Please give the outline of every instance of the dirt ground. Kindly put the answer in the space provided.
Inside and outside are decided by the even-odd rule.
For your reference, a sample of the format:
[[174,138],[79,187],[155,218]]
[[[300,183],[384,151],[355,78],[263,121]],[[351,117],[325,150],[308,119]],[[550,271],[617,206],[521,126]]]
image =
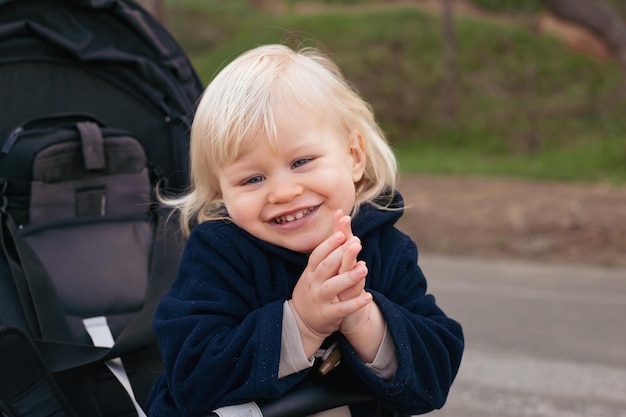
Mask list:
[[582,184],[539,182],[505,179],[416,176],[401,177],[400,188],[409,207],[398,226],[415,240],[421,252],[500,258],[511,258],[550,262],[579,263],[626,267],[626,186],[617,187],[605,184]]

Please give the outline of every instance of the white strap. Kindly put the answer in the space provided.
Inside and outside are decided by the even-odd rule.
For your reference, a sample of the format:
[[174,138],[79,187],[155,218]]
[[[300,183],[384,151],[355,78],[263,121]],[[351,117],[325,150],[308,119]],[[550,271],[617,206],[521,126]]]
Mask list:
[[[114,344],[114,340],[105,316],[100,316],[91,318],[83,319],[84,325],[93,342],[94,346],[107,348],[111,348]],[[146,417],[146,415],[137,402],[127,374],[120,357],[106,361],[106,365],[126,390],[134,406],[139,417]]]
[[222,407],[213,411],[220,417],[263,417],[262,413],[258,406],[255,402],[250,402],[244,404]]

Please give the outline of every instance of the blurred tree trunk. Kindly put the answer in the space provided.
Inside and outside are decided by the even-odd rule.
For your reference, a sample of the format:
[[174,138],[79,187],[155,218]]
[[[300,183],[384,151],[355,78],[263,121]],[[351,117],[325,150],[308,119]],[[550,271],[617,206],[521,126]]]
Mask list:
[[165,27],[167,22],[164,4],[163,5],[163,0],[137,0],[135,1],[144,8],[160,21]]
[[445,117],[450,121],[455,121],[457,114],[457,100],[458,72],[456,60],[457,58],[457,44],[454,20],[453,0],[443,0],[443,11],[442,16],[444,40],[444,99]]
[[614,54],[617,61],[626,74],[626,23],[618,11],[614,9],[611,5],[602,0],[544,0],[546,7],[554,14],[559,17],[581,25],[594,32],[603,39]]

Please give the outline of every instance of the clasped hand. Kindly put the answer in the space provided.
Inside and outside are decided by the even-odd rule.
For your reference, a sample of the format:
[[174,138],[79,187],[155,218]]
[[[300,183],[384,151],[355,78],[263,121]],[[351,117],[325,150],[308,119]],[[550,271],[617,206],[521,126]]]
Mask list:
[[295,287],[290,304],[298,320],[301,333],[304,329],[306,334],[302,334],[303,342],[307,340],[317,346],[330,334],[338,330],[347,336],[358,331],[361,324],[369,319],[372,299],[372,295],[364,290],[366,277],[368,272],[365,262],[356,260],[362,248],[360,240],[352,234],[350,216],[343,215],[342,211],[337,211],[334,216],[334,228],[332,236],[321,243],[311,254],[306,268]]

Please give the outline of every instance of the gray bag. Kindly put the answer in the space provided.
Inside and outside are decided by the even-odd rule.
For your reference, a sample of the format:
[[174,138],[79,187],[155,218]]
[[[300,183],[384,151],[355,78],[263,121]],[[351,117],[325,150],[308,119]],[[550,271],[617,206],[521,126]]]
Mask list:
[[[102,415],[124,415],[120,407],[132,408],[133,395],[127,395],[105,366],[107,359],[122,357],[137,401],[143,402],[162,366],[151,324],[151,319],[158,300],[174,279],[183,243],[175,224],[165,225],[171,214],[158,206],[152,194],[157,177],[149,168],[143,146],[128,132],[107,127],[92,116],[80,114],[60,114],[36,119],[19,126],[3,144],[0,162],[0,181],[2,202],[0,243],[11,277],[2,276],[0,288],[2,298],[17,298],[22,312],[0,312],[0,324],[21,328],[32,338],[49,370],[64,392],[70,392],[72,406],[83,416],[91,406],[85,402],[101,402]],[[86,324],[92,318],[104,319],[114,341],[113,346],[95,347]],[[80,390],[89,392],[84,395],[74,395]],[[99,401],[108,397],[117,401]],[[133,375],[133,368],[142,370]]]

